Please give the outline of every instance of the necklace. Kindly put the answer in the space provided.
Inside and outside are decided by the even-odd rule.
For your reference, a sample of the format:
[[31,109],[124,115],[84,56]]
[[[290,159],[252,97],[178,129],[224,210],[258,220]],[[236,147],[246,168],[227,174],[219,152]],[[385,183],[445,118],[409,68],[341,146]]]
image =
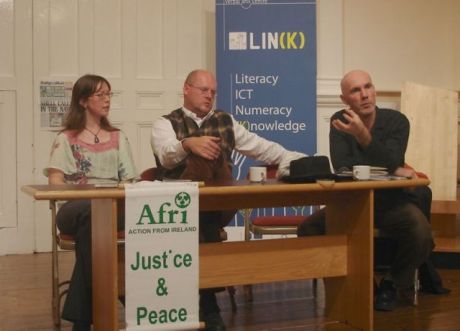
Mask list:
[[99,139],[98,136],[99,132],[101,131],[101,127],[99,127],[98,131],[95,133],[90,130],[89,129],[85,127],[85,131],[86,130],[92,134],[93,136],[94,134],[94,143],[97,144],[101,141]]

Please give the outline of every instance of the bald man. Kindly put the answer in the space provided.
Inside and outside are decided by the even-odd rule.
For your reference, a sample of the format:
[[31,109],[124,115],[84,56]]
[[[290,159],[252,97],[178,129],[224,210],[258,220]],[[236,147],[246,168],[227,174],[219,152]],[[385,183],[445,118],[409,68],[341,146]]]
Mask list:
[[[416,177],[415,171],[404,168],[404,157],[408,141],[410,124],[406,117],[398,111],[376,107],[376,91],[370,76],[366,71],[356,70],[346,73],[341,82],[341,99],[346,108],[334,114],[331,119],[330,140],[330,153],[333,166],[336,171],[351,170],[354,165],[368,165],[388,168],[389,173],[407,177]],[[396,242],[396,250],[389,274],[381,282],[375,300],[375,310],[391,311],[396,307],[398,293],[407,299],[413,296],[413,287],[415,271],[429,256],[434,246],[430,225],[420,208],[420,196],[430,189],[425,188],[419,191],[397,189],[376,191],[374,202],[374,218],[376,227],[382,230]],[[299,227],[298,232],[299,236],[324,233],[324,209],[314,216],[312,222],[306,222]]]

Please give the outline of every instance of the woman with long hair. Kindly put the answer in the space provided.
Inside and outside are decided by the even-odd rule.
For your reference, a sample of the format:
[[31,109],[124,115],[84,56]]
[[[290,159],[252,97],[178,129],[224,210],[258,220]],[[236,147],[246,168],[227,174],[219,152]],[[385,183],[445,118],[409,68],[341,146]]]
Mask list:
[[[47,177],[50,185],[67,184],[103,184],[133,181],[137,176],[128,140],[124,133],[111,125],[107,117],[109,113],[112,94],[110,83],[104,78],[100,76],[87,74],[79,78],[73,87],[70,109],[66,117],[63,130],[59,132],[53,144],[48,167],[44,169],[44,173]],[[56,222],[60,232],[74,236],[76,260],[66,300],[63,309],[62,318],[73,322],[73,331],[90,331],[92,321],[91,232],[91,200],[73,200],[67,202],[59,209]],[[118,213],[118,228],[122,229],[124,225],[124,214]]]

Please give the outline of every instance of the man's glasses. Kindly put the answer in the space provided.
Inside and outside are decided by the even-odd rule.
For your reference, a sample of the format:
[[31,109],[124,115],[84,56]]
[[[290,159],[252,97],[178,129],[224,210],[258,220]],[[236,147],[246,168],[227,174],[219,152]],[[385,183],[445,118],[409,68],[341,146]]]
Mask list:
[[100,93],[96,93],[92,95],[95,96],[100,99],[104,99],[102,98],[107,97],[110,99],[113,97],[114,93],[112,92],[98,92]]
[[201,91],[202,94],[206,94],[210,93],[213,98],[215,96],[217,92],[216,90],[205,87],[201,87],[190,84],[186,84],[189,85],[191,87],[195,88]]

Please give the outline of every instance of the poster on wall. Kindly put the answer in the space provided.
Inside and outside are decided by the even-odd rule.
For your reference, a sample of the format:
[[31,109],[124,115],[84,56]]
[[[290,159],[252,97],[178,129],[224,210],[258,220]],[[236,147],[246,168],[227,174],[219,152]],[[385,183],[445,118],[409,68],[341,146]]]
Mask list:
[[[217,107],[230,113],[250,131],[270,140],[278,142],[287,149],[299,151],[311,155],[316,154],[316,5],[316,1],[301,0],[216,0],[216,45],[218,90],[217,99]],[[238,179],[245,178],[249,167],[253,161],[237,153],[233,153],[234,177]],[[295,210],[291,213],[295,214],[303,211]],[[282,213],[290,213],[284,209]]]
[[71,98],[73,82],[55,81],[40,81],[40,124],[41,128],[58,128],[62,126],[66,114],[70,107]]

